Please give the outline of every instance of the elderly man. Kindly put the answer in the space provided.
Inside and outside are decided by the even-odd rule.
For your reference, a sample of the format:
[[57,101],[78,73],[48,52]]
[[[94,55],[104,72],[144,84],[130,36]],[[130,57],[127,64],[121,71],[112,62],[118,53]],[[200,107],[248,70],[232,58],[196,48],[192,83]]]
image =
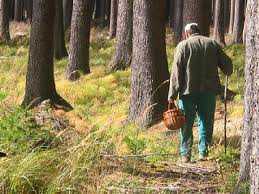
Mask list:
[[197,113],[199,128],[199,143],[198,147],[199,153],[199,158],[204,161],[208,155],[208,145],[210,145],[212,141],[215,108],[216,104],[216,96],[219,92],[220,86],[220,82],[218,72],[219,67],[225,75],[232,75],[233,67],[231,59],[224,53],[222,49],[216,41],[207,37],[200,35],[198,24],[192,23],[185,26],[185,34],[186,40],[180,42],[175,51],[175,54],[172,73],[170,80],[170,85],[168,101],[175,101],[179,94],[179,108],[182,109],[186,117],[186,124],[180,131],[180,153],[183,162],[190,162],[191,158],[191,152],[193,141],[193,136],[192,127]]

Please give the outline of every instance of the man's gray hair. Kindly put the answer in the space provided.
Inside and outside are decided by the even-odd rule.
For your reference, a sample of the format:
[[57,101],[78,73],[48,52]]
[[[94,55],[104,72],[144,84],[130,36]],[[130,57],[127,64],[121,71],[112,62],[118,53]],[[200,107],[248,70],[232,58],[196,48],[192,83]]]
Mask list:
[[185,28],[185,33],[186,33],[192,30],[192,27],[194,27],[198,28],[198,24],[196,23],[190,23],[186,25]]

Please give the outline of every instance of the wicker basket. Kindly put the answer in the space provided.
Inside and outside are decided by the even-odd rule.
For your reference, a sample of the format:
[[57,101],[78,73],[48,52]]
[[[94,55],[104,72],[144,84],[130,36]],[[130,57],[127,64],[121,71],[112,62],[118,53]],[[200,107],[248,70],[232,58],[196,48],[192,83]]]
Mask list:
[[174,103],[170,102],[169,101],[168,109],[167,111],[163,113],[163,121],[168,130],[177,130],[181,128],[182,128],[185,123],[186,120],[184,115],[181,110],[179,110]]

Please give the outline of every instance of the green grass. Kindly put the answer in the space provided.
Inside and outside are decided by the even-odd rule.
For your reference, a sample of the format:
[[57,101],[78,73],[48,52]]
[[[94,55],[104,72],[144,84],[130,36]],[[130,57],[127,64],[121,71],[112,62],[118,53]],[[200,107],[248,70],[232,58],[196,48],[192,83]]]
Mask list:
[[[155,129],[147,130],[138,128],[133,124],[123,124],[128,112],[130,89],[130,70],[108,73],[108,65],[114,52],[114,41],[106,38],[105,34],[97,31],[90,48],[90,63],[92,73],[73,83],[67,81],[64,75],[68,60],[55,61],[55,77],[58,92],[73,105],[74,109],[68,116],[76,117],[75,126],[85,131],[85,126],[80,124],[81,120],[88,125],[87,133],[81,134],[70,128],[65,130],[63,136],[58,136],[59,132],[48,126],[38,126],[33,119],[34,113],[18,107],[24,94],[26,67],[28,59],[28,39],[17,40],[9,46],[0,45],[1,64],[0,69],[0,81],[1,85],[0,94],[0,149],[7,152],[9,156],[5,159],[0,159],[0,188],[8,193],[78,193],[104,191],[106,186],[127,185],[131,187],[143,185],[143,177],[138,176],[136,172],[141,165],[146,164],[159,165],[163,162],[176,162],[178,158],[178,135]],[[242,106],[244,81],[243,77],[244,63],[243,46],[238,45],[225,48],[227,53],[233,59],[235,71],[230,81],[230,87],[239,94],[235,99],[230,110],[231,118],[242,118],[243,111]],[[226,183],[221,188],[221,192],[228,192],[233,188],[238,167],[239,148],[236,146],[230,147],[226,156],[222,153],[224,148],[220,145],[212,148],[211,155],[217,158],[224,172],[223,178]],[[148,154],[155,153],[159,155],[149,156],[142,160],[118,161],[114,162],[122,166],[116,167],[102,155],[117,155]],[[172,43],[168,43],[167,53],[169,65],[172,65],[174,47]],[[149,184],[158,183],[156,179],[146,177]],[[34,146],[40,141],[44,142],[39,146]],[[119,182],[113,182],[114,177]],[[169,154],[169,157],[161,154]]]

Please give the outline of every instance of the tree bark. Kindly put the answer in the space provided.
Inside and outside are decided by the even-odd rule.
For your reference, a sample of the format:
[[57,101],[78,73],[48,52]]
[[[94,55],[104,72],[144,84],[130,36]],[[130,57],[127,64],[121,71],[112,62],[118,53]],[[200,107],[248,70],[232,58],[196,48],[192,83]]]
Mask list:
[[57,60],[61,59],[67,56],[69,56],[68,55],[65,44],[65,37],[64,28],[63,17],[63,13],[62,0],[55,0],[55,15],[54,40],[54,55]]
[[168,86],[165,81],[169,79],[169,75],[167,62],[165,38],[165,0],[157,1],[150,1],[134,0],[133,42],[133,58],[131,68],[132,72],[131,85],[131,99],[129,115],[129,120],[134,122],[143,127],[148,127],[150,126],[162,118],[162,114],[166,107],[167,102]]
[[183,20],[183,0],[174,0],[174,21],[173,28],[174,36],[174,40],[175,44],[178,44],[182,39]]
[[106,4],[106,0],[96,0],[96,19],[100,20],[99,21],[98,23],[101,25],[99,26],[103,28],[104,26],[105,28],[105,17],[106,9],[105,11]]
[[9,18],[10,20],[14,20],[14,12],[15,4],[15,0],[8,0],[9,4]]
[[56,89],[54,80],[53,59],[53,44],[54,22],[54,16],[55,2],[52,0],[34,0],[34,5],[33,20],[31,30],[30,44],[29,57],[29,61],[26,79],[26,83],[25,96],[22,104],[31,108],[35,107],[43,101],[49,99],[56,105],[64,107],[67,110],[71,110],[72,108],[67,102],[58,95]]
[[69,59],[69,63],[67,71],[67,77],[70,81],[74,81],[80,78],[80,71],[82,74],[86,74],[90,73],[89,60],[89,52],[90,36],[91,18],[92,14],[93,0],[74,0],[73,5],[73,10],[71,26],[70,49]]
[[198,23],[202,35],[209,36],[210,32],[211,11],[211,0],[184,0],[183,17],[183,26],[184,26],[189,23],[196,22],[194,23]]
[[214,17],[214,29],[213,36],[215,40],[219,43],[224,46],[226,45],[225,42],[225,33],[224,12],[224,4],[223,0],[216,0],[215,6]]
[[249,0],[247,7],[247,15],[246,19],[247,23],[247,30],[248,28],[246,39],[246,57],[245,78],[246,82],[245,87],[245,104],[244,127],[242,139],[242,145],[240,167],[240,181],[248,180],[250,174],[250,193],[255,194],[259,193],[259,133],[259,102],[258,98],[259,94],[259,87],[258,83],[259,79],[259,52],[258,48],[259,44],[259,28],[257,27],[259,18],[259,2],[256,0]]
[[167,0],[168,8],[169,9],[168,12],[168,17],[169,17],[168,19],[169,27],[173,29],[174,32],[175,15],[175,0]]
[[64,29],[65,31],[70,27],[71,23],[72,14],[73,4],[73,0],[63,0],[63,13]]
[[115,54],[112,61],[110,65],[112,71],[123,70],[130,66],[131,61],[132,57],[132,40],[133,10],[133,1],[131,0],[119,0],[118,8],[117,27],[117,31],[116,40],[117,38],[116,49]]
[[230,0],[225,1],[223,0],[224,8],[224,27],[225,33],[227,33],[229,28],[230,18]]
[[244,4],[245,6],[244,0],[235,0],[235,15],[233,29],[233,38],[232,43],[241,43],[243,42],[242,37],[243,37],[244,19]]
[[0,0],[0,41],[7,42],[11,41],[10,40],[9,23],[9,0]]
[[24,0],[15,0],[15,6],[14,17],[15,21],[18,21],[19,22],[23,20],[24,18],[24,14],[23,16],[24,12]]
[[32,11],[33,7],[33,0],[25,0],[25,4],[26,16],[26,20],[28,20],[31,24],[32,20],[32,13],[33,9]]
[[109,35],[111,39],[116,37],[116,33],[117,21],[118,5],[118,0],[111,0],[111,7],[110,20],[110,24]]
[[229,34],[232,34],[233,32],[234,19],[235,15],[235,0],[231,0],[230,11],[230,19],[229,30]]

